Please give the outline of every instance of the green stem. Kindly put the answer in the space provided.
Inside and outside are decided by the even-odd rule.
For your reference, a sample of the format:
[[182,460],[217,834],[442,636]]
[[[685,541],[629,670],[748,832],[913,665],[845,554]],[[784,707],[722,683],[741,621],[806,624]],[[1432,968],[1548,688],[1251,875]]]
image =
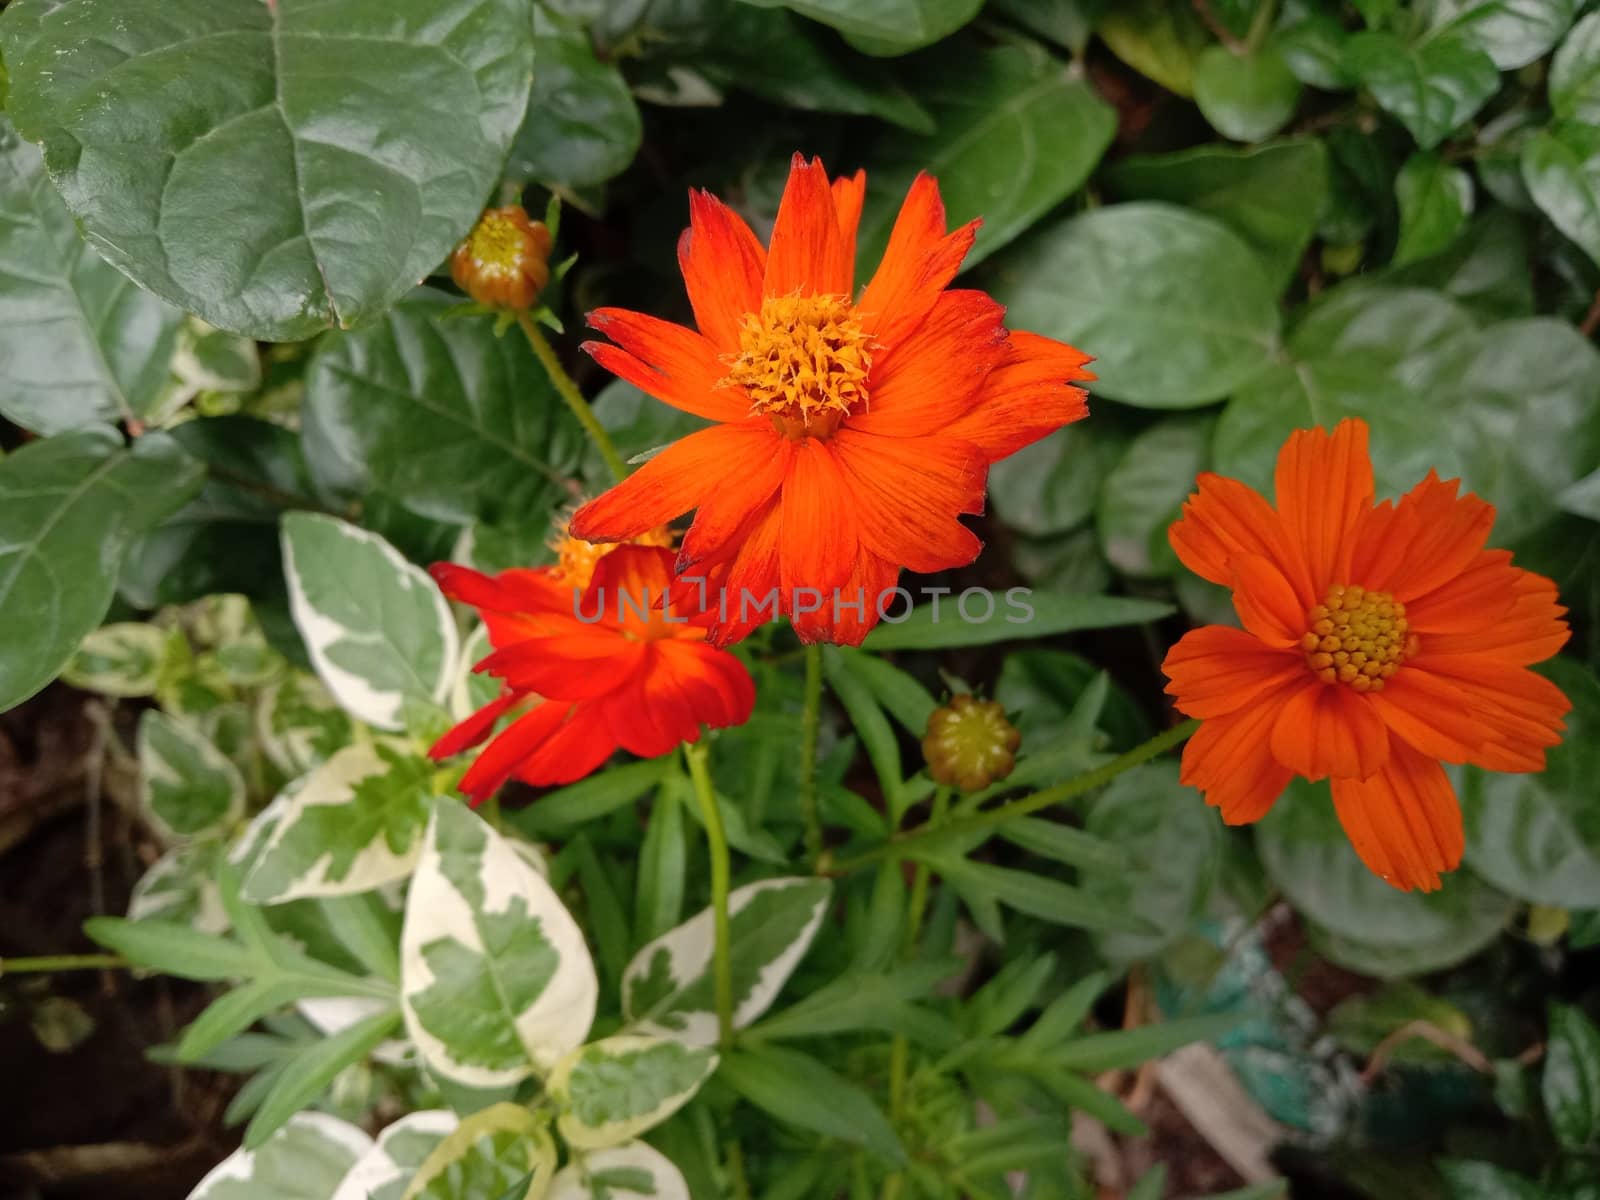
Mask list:
[[715,999],[721,1043],[726,1046],[732,1038],[733,993],[730,951],[730,920],[729,915],[730,861],[729,848],[708,767],[706,746],[703,740],[684,747],[684,752],[705,827],[710,858],[714,938],[713,962]]
[[810,644],[805,649],[805,675],[801,738],[801,807],[804,824],[804,839],[808,861],[815,865],[822,852],[822,833],[819,815],[816,776],[822,685],[821,644]]
[[34,973],[48,973],[97,969],[119,969],[131,967],[131,963],[121,956],[109,954],[82,954],[8,958],[0,959],[0,975]]
[[907,846],[936,834],[959,834],[983,829],[1072,799],[1103,786],[1124,772],[1156,757],[1187,739],[1199,728],[1199,721],[1191,719],[1169,729],[1097,768],[1065,782],[983,812],[937,825],[930,821],[905,832],[857,856],[832,864],[828,873],[835,875],[846,874],[890,855],[899,855]]
[[628,470],[607,433],[528,311],[522,309],[516,313],[517,322],[554,386],[596,447],[616,480],[620,482],[627,476]]

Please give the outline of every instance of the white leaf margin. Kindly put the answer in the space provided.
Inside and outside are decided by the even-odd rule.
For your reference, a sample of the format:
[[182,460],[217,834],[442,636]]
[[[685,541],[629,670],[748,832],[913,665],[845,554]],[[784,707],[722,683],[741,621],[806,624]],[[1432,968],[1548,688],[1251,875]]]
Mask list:
[[645,1142],[634,1141],[619,1146],[583,1155],[556,1174],[543,1200],[593,1200],[595,1193],[587,1180],[590,1175],[613,1170],[633,1169],[647,1172],[652,1180],[653,1191],[645,1194],[626,1188],[608,1187],[607,1196],[613,1200],[692,1200],[687,1183],[677,1166],[668,1158]]
[[[623,1012],[633,1022],[628,1031],[704,1047],[716,1044],[720,1035],[715,1011],[674,1011],[674,1018],[683,1022],[683,1029],[674,1029],[637,1017],[627,1003],[637,977],[647,974],[658,951],[665,948],[675,988],[683,988],[711,969],[715,936],[713,911],[710,907],[642,947],[629,962],[621,980]],[[766,1011],[813,942],[833,894],[825,879],[802,876],[762,880],[731,891],[728,904],[730,919],[764,891],[802,887],[819,889],[819,897],[801,934],[761,968],[749,994],[731,1015],[733,1028],[745,1028]]]
[[[243,814],[246,798],[246,787],[237,767],[202,733],[189,723],[152,707],[141,714],[136,737],[136,750],[138,765],[138,796],[141,809],[157,830],[169,841],[185,841],[228,826]],[[171,826],[156,808],[152,786],[155,782],[183,784],[184,778],[177,768],[154,747],[147,730],[159,726],[193,749],[205,768],[224,778],[230,792],[227,810],[203,829],[181,832]]]
[[426,1158],[426,1154],[415,1162],[402,1162],[393,1154],[398,1138],[414,1135],[433,1138],[429,1153],[461,1124],[455,1113],[448,1110],[425,1110],[407,1115],[383,1129],[372,1148],[351,1168],[329,1200],[370,1200],[382,1189],[391,1189],[397,1184],[408,1184]]
[[425,571],[408,561],[385,538],[334,517],[316,513],[294,512],[285,516],[280,532],[284,570],[292,616],[319,678],[349,714],[368,725],[390,731],[402,729],[405,693],[380,691],[364,678],[330,661],[327,648],[343,639],[378,641],[376,632],[349,629],[314,608],[305,592],[295,548],[294,528],[311,523],[334,529],[339,535],[377,551],[395,571],[401,589],[422,588],[431,601],[442,645],[441,666],[426,699],[442,706],[456,677],[460,654],[459,633],[447,600]]
[[[685,1045],[681,1040],[626,1034],[619,1034],[580,1047],[562,1059],[551,1072],[545,1088],[559,1107],[558,1128],[567,1144],[577,1150],[590,1151],[612,1147],[636,1138],[667,1119],[692,1099],[717,1068],[720,1056],[705,1048]],[[569,1085],[572,1076],[588,1058],[614,1058],[668,1047],[684,1054],[702,1056],[700,1073],[691,1085],[668,1096],[651,1110],[595,1125],[584,1122],[570,1106]]]
[[[561,1058],[585,1042],[598,1005],[598,981],[593,960],[580,927],[545,878],[507,840],[458,801],[436,800],[408,894],[401,938],[401,1006],[408,1033],[430,1070],[467,1087],[489,1088],[515,1084],[538,1071],[549,1071]],[[535,1002],[511,1021],[529,1057],[526,1066],[501,1070],[460,1062],[447,1045],[422,1026],[410,999],[435,982],[423,953],[423,946],[450,937],[479,953],[485,952],[474,909],[444,874],[437,836],[442,819],[478,822],[486,838],[479,870],[485,892],[484,913],[504,912],[516,897],[525,900],[529,920],[537,919],[559,958],[555,973]]]
[[[309,1140],[323,1143],[327,1153],[348,1155],[348,1161],[340,1175],[329,1181],[330,1191],[350,1168],[371,1150],[374,1143],[364,1131],[350,1123],[324,1113],[302,1112],[293,1116],[256,1151],[236,1150],[205,1176],[189,1194],[188,1200],[203,1200],[224,1183],[252,1183],[257,1157],[271,1150],[283,1149],[284,1144]],[[262,1182],[259,1194],[261,1200],[280,1200]],[[320,1163],[320,1159],[305,1155],[307,1164]]]

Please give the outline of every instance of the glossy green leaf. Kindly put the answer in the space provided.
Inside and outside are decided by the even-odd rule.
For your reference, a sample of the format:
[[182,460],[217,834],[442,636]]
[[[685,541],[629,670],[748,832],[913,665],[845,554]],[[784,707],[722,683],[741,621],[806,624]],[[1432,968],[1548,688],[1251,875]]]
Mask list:
[[920,170],[937,178],[951,227],[980,216],[984,219],[965,264],[970,267],[1013,240],[1083,184],[1110,143],[1116,124],[1115,113],[1076,70],[1033,46],[1007,46],[932,60],[911,80],[915,93],[931,112],[937,131],[921,138],[888,133],[871,147],[865,160],[871,164],[868,193],[858,236],[861,270],[879,261],[903,197]]
[[1250,148],[1209,145],[1165,155],[1132,156],[1119,160],[1106,171],[1107,184],[1121,197],[1162,201],[1195,209],[1224,223],[1259,252],[1271,279],[1281,287],[1296,272],[1313,232],[1328,190],[1328,157],[1321,141],[1298,138]]
[[1109,8],[1098,28],[1099,35],[1116,56],[1129,66],[1177,95],[1187,97],[1192,95],[1196,59],[1212,40],[1190,5],[1167,3],[1163,0],[1120,0]]
[[971,20],[981,6],[983,0],[742,0],[760,7],[786,7],[806,17],[834,27],[859,49],[871,54],[900,55],[940,40]]
[[11,638],[0,662],[0,712],[19,703],[47,684],[68,662],[82,639],[99,625],[110,604],[118,567],[131,540],[177,509],[200,485],[201,469],[164,434],[147,434],[130,447],[110,428],[93,428],[32,442],[0,459],[0,628],[29,631],[27,638]]
[[598,988],[594,966],[580,929],[549,884],[491,827],[455,800],[436,801],[421,857],[409,888],[402,942],[402,999],[408,1032],[432,1071],[465,1086],[483,1088],[514,1083],[549,1068],[586,1038],[594,1014]]
[[141,285],[223,329],[271,340],[292,340],[374,318],[435,267],[476,220],[527,103],[533,45],[525,0],[99,0],[28,0],[8,7],[0,24],[0,44],[14,80],[12,114],[24,136],[43,144],[47,166],[94,248]]
[[679,1042],[625,1034],[603,1039],[577,1049],[554,1066],[546,1086],[558,1109],[558,1128],[565,1143],[583,1152],[604,1149],[632,1140],[665,1120],[690,1100],[716,1068],[719,1056],[710,1049],[686,1046]]
[[1581,1009],[1554,1003],[1551,1007],[1547,1049],[1542,1067],[1542,1100],[1552,1128],[1563,1146],[1576,1149],[1588,1146],[1600,1137],[1600,1030]]
[[235,766],[194,725],[176,720],[153,708],[141,714],[137,743],[140,801],[157,826],[170,836],[189,836],[220,830],[243,813],[246,794],[244,782]]
[[1272,41],[1250,53],[1239,55],[1220,45],[1209,47],[1196,61],[1193,81],[1194,99],[1211,126],[1225,137],[1244,142],[1258,142],[1277,132],[1293,117],[1301,96],[1301,82],[1291,70],[1282,52]]
[[906,615],[898,602],[888,613],[897,620],[884,619],[863,642],[867,650],[934,649],[992,644],[1004,641],[1045,637],[1077,630],[1115,627],[1159,619],[1171,611],[1169,606],[1143,599],[1105,596],[1054,596],[1017,588],[1000,595],[959,592],[918,607]]
[[694,67],[713,83],[741,89],[791,109],[875,116],[918,134],[931,134],[936,122],[925,107],[896,78],[832,45],[831,35],[786,10],[757,8],[746,4],[733,4],[716,20],[713,40],[694,54]]
[[1091,897],[1141,918],[1150,928],[1145,932],[1110,931],[1094,935],[1100,954],[1113,963],[1153,959],[1180,939],[1202,910],[1218,872],[1220,846],[1220,824],[1195,790],[1179,784],[1177,762],[1165,762],[1136,768],[1118,777],[1091,805],[1085,824],[1085,832],[1123,853],[1131,862],[1129,869],[1113,872],[1084,872],[1080,886]]
[[1587,122],[1592,125],[1600,122],[1600,13],[1591,13],[1573,27],[1561,44],[1551,63],[1548,80],[1549,103],[1557,119]]
[[[765,880],[734,889],[729,898],[730,950],[734,990],[733,1027],[746,1027],[771,1006],[787,979],[804,956],[821,924],[832,892],[826,879],[793,878]],[[698,1046],[714,1046],[719,1038],[712,966],[714,916],[709,908],[640,949],[628,966],[622,979],[623,1011],[633,1030]]]
[[1436,254],[1449,245],[1460,232],[1472,210],[1474,197],[1471,178],[1465,171],[1447,165],[1436,152],[1427,151],[1414,154],[1401,169],[1395,184],[1400,216],[1400,234],[1393,261],[1399,265]]
[[1600,813],[1593,802],[1593,780],[1600,765],[1600,685],[1592,671],[1563,656],[1542,668],[1573,704],[1562,743],[1548,751],[1543,773],[1502,774],[1466,767],[1457,775],[1468,837],[1467,860],[1474,870],[1503,891],[1530,902],[1570,909],[1600,908]]
[[1181,506],[1195,487],[1195,477],[1208,467],[1214,419],[1207,417],[1170,417],[1149,427],[1130,442],[1123,457],[1105,478],[1096,512],[1096,528],[1105,557],[1123,573],[1138,576],[1171,575],[1180,567],[1167,539],[1167,527],[1180,516]]
[[329,1200],[348,1171],[372,1148],[372,1139],[358,1127],[325,1113],[307,1112],[294,1115],[265,1143],[254,1149],[240,1148],[211,1170],[189,1193],[190,1200]]
[[642,120],[629,88],[617,64],[598,60],[585,30],[554,16],[541,4],[533,4],[535,64],[534,81],[522,125],[513,143],[506,169],[507,177],[559,186],[580,187],[602,183],[623,172],[632,161],[642,139]]
[[454,679],[458,647],[455,621],[441,592],[425,572],[409,563],[383,538],[332,517],[295,511],[282,521],[284,564],[295,622],[321,680],[353,717],[382,729],[400,729],[407,702],[442,704]]
[[577,465],[582,435],[518,330],[496,338],[490,317],[452,318],[447,315],[460,302],[433,290],[418,290],[370,329],[324,339],[308,371],[303,438],[308,459],[323,489],[358,496],[377,490],[418,515],[446,522],[543,523],[564,495],[563,482]]
[[1401,892],[1372,874],[1350,846],[1334,812],[1326,785],[1298,781],[1292,782],[1267,816],[1256,827],[1256,844],[1270,876],[1293,906],[1323,934],[1317,948],[1334,962],[1360,972],[1388,978],[1425,973],[1461,962],[1492,941],[1510,919],[1513,903],[1463,867],[1445,876],[1440,890],[1432,893]]
[[1094,392],[1143,407],[1188,409],[1223,398],[1259,374],[1277,350],[1279,319],[1274,289],[1250,246],[1215,220],[1161,203],[1129,203],[1097,210],[1044,227],[995,260],[991,275],[994,295],[1008,306],[1010,324],[1088,348],[1096,355]]
[[1600,266],[1600,126],[1578,120],[1561,122],[1530,137],[1522,151],[1522,176],[1536,204],[1559,230],[1579,246],[1596,264]]
[[1325,11],[1313,11],[1279,29],[1275,35],[1278,47],[1290,69],[1301,82],[1314,87],[1329,90],[1344,89],[1352,84],[1344,65],[1344,47],[1349,35],[1337,16]]
[[1076,54],[1081,54],[1094,31],[1097,21],[1110,6],[1109,0],[992,0],[991,7],[1016,21],[1039,36],[1052,41]]
[[1441,0],[1432,8],[1431,17],[1434,28],[1444,30],[1485,51],[1500,70],[1516,70],[1547,54],[1567,30],[1579,6],[1576,0]]
[[1368,32],[1352,36],[1345,49],[1345,66],[1387,111],[1403,122],[1423,149],[1432,149],[1476,113],[1500,85],[1499,72],[1489,55],[1457,34],[1445,33],[1409,47],[1388,33]]
[[1531,250],[1524,220],[1510,210],[1496,206],[1474,218],[1442,252],[1381,274],[1381,281],[1399,286],[1421,287],[1440,291],[1481,320],[1501,320],[1532,315],[1534,308],[1533,281],[1530,260]]
[[1039,537],[1068,532],[1091,517],[1104,476],[1122,456],[1127,437],[1114,427],[1084,420],[1052,434],[991,465],[988,478],[989,503],[1006,525],[1020,533]]
[[147,416],[158,406],[182,319],[180,312],[136,286],[86,245],[61,199],[46,176],[40,151],[18,137],[8,118],[0,114],[0,354],[7,366],[0,378],[0,415],[43,436],[95,423]]
[[719,1076],[745,1099],[781,1121],[824,1136],[862,1147],[895,1164],[903,1163],[906,1155],[889,1121],[866,1092],[813,1057],[787,1048],[767,1046],[732,1051],[724,1058]]

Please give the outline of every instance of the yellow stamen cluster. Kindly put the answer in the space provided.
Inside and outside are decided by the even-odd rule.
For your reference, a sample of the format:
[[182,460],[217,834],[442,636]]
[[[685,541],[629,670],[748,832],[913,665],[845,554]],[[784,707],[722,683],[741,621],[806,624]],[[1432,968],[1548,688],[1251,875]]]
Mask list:
[[556,532],[548,544],[557,557],[552,572],[559,583],[580,589],[586,589],[600,560],[620,545],[629,544],[672,548],[673,538],[670,530],[664,527],[651,530],[624,542],[614,543],[592,543],[572,536],[568,530],[569,513],[558,520]]
[[867,405],[866,383],[873,346],[847,297],[836,295],[766,297],[759,313],[748,313],[742,318],[739,353],[726,359],[731,369],[719,386],[740,386],[749,393],[752,413],[768,413],[779,432],[792,439],[830,436],[847,414]]
[[1009,721],[1001,704],[994,700],[980,701],[968,693],[952,697],[948,705],[935,710],[930,716],[922,746],[929,774],[938,783],[968,791],[979,790],[1008,777],[1015,765],[1015,753],[1020,743],[1020,733]]
[[1385,592],[1368,591],[1357,585],[1331,587],[1323,603],[1312,608],[1308,614],[1309,628],[1300,641],[1309,667],[1324,683],[1346,683],[1359,692],[1380,691],[1408,657],[1416,653],[1419,639],[1410,632],[1404,605]]
[[471,298],[486,306],[513,310],[530,308],[550,281],[549,260],[553,239],[545,223],[531,220],[520,206],[513,205],[485,211],[466,239],[455,249],[450,262],[453,279]]

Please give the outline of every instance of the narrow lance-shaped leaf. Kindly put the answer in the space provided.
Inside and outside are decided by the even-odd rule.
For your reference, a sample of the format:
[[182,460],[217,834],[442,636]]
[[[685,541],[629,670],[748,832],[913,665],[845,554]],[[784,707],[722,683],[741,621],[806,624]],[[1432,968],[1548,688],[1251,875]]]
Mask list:
[[[831,883],[820,879],[786,878],[761,881],[734,890],[730,896],[730,954],[733,982],[733,1027],[742,1029],[764,1013],[806,951],[820,926],[831,892]],[[718,1037],[712,967],[713,945],[713,913],[709,908],[642,948],[629,964],[622,981],[624,1013],[636,1031],[678,1040],[694,1046],[714,1045]]]
[[466,807],[454,801],[438,801],[408,895],[402,939],[402,999],[408,1029],[430,1069],[448,1079],[473,1088],[515,1083],[538,1071],[546,1071],[585,1039],[595,1012],[598,986],[594,966],[580,929],[547,882],[504,839]]

